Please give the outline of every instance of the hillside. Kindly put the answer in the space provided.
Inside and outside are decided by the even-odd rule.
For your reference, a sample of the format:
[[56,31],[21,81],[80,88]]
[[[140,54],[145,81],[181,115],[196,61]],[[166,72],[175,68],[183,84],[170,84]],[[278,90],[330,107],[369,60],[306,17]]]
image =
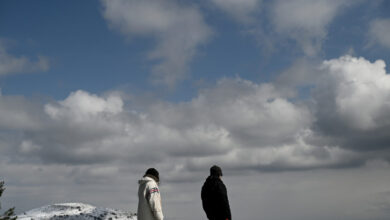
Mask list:
[[18,215],[18,220],[86,220],[84,219],[91,220],[137,220],[136,214],[113,209],[103,208],[98,208],[91,205],[80,203],[63,203],[61,204],[55,204],[46,206],[28,211],[22,214]]

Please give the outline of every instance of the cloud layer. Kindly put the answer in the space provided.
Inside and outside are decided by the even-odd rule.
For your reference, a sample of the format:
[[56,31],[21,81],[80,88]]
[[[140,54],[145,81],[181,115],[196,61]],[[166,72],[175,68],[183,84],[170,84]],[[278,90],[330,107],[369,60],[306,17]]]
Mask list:
[[[41,107],[22,98],[1,96],[0,125],[3,134],[11,134],[12,140],[2,139],[6,146],[4,154],[27,161],[33,161],[37,159],[43,163],[76,165],[103,164],[110,162],[128,163],[142,167],[152,163],[165,168],[173,180],[184,180],[178,173],[184,170],[197,172],[216,162],[231,170],[249,169],[269,171],[357,166],[367,160],[378,158],[389,159],[388,141],[389,137],[390,80],[385,71],[385,63],[381,60],[371,62],[363,58],[346,56],[326,61],[317,67],[319,80],[313,82],[312,96],[308,102],[294,102],[273,83],[258,84],[239,78],[223,78],[213,87],[201,90],[197,97],[188,102],[178,103],[158,102],[143,106],[133,106],[116,93],[99,96],[81,90],[71,93],[65,100],[45,104]],[[134,109],[145,109],[140,112]]]

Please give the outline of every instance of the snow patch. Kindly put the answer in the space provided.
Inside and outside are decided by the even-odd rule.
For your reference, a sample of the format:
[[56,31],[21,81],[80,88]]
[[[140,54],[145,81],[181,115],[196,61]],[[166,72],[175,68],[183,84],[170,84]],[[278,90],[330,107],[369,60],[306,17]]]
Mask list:
[[46,206],[28,211],[22,214],[18,215],[18,220],[86,220],[137,220],[136,214],[119,210],[112,209],[106,208],[98,208],[91,205],[80,203],[60,203]]

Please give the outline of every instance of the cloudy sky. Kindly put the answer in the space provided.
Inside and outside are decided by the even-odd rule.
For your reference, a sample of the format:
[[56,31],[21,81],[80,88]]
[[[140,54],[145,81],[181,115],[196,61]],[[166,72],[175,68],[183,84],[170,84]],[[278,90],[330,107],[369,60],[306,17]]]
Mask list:
[[194,1],[172,0],[31,1],[27,0],[0,1],[0,178],[5,180],[7,189],[2,198],[3,208],[16,206],[17,213],[58,202],[83,202],[97,206],[137,211],[137,181],[150,166],[160,170],[164,214],[167,220],[196,220],[207,219],[201,207],[200,190],[212,164],[222,166],[230,200],[233,218],[252,220],[322,220],[329,219],[360,220],[382,220],[390,218],[390,74],[390,4],[389,0],[200,0]]

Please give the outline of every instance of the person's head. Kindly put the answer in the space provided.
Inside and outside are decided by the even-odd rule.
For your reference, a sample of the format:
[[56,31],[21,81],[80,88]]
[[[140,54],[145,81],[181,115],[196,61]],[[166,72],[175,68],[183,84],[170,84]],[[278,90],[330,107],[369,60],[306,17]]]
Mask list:
[[148,176],[152,178],[157,182],[161,181],[159,179],[159,172],[154,168],[149,168],[146,172],[144,176]]
[[219,166],[215,165],[211,167],[210,170],[210,176],[216,177],[220,177],[223,176],[222,171],[222,170]]

